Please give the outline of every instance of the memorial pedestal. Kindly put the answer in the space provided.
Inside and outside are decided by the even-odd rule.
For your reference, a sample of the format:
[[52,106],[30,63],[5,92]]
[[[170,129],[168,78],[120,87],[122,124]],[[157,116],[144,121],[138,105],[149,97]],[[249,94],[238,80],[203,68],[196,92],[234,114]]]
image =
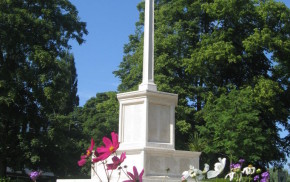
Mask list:
[[[118,155],[125,151],[127,157],[122,165],[128,165],[127,171],[132,172],[132,167],[136,166],[139,172],[144,169],[143,182],[160,181],[180,181],[180,178],[183,171],[188,170],[189,165],[199,167],[199,152],[179,151],[175,150],[175,107],[177,104],[178,96],[175,94],[155,91],[143,90],[119,94],[117,95],[120,104],[119,115],[119,135],[120,147],[118,150]],[[98,166],[95,168],[99,175],[105,177],[104,169]],[[119,177],[118,172],[112,173],[112,181],[117,181]],[[127,179],[125,175],[121,173],[120,181]],[[97,176],[94,176],[95,180],[97,180]]]
[[[127,157],[122,165],[122,166],[127,165],[127,171],[132,172],[133,165],[137,167],[139,174],[143,168],[144,169],[143,180],[145,182],[159,182],[164,181],[169,182],[173,182],[181,181],[181,176],[182,172],[188,170],[189,165],[199,166],[199,158],[200,152],[179,151],[171,149],[152,148],[128,149],[123,149],[121,148],[117,151],[119,156],[122,152],[126,152]],[[119,177],[117,169],[112,175],[111,180],[113,182],[117,182]],[[99,169],[98,174],[102,176],[103,179],[105,179],[105,174],[102,166],[97,166],[96,170]],[[123,181],[128,179],[122,171],[119,181]],[[92,176],[93,181],[98,181],[97,176],[93,175]]]

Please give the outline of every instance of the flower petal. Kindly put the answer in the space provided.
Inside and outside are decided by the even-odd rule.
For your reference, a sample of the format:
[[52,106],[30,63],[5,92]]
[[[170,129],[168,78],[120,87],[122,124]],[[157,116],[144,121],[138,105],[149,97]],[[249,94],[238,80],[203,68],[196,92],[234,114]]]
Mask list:
[[100,161],[103,160],[107,159],[111,154],[112,153],[107,152],[105,153],[103,153],[98,156],[98,158]]
[[113,132],[112,133],[112,141],[114,149],[115,152],[119,147],[118,136],[119,135]]
[[81,167],[85,165],[84,164],[86,163],[86,160],[84,159],[82,159],[78,161],[78,165]]
[[130,172],[127,172],[127,173],[131,178],[132,179],[134,180],[135,179],[134,175]]
[[112,143],[110,139],[106,137],[103,137],[103,143],[104,143],[106,148],[110,148],[112,145]]
[[99,148],[98,146],[97,151],[99,154],[108,152],[109,150],[109,149],[103,146],[100,147]]
[[120,157],[120,163],[122,163],[126,158],[126,152],[123,152]]
[[219,173],[220,172],[216,171],[210,170],[212,171],[208,171],[207,176],[208,179],[215,178]]
[[117,134],[114,132],[111,133],[112,141],[112,142],[115,146],[115,144],[119,144],[118,139],[118,134]]
[[231,172],[229,173],[225,176],[225,180],[228,176],[230,179],[230,181],[232,181],[234,177],[235,173],[236,172]]
[[115,170],[118,166],[119,165],[111,164],[107,164],[107,170]]
[[144,173],[144,169],[143,169],[140,174],[139,177],[139,181],[142,182],[143,175]]
[[94,140],[93,139],[92,137],[91,140],[91,145],[89,149],[91,151],[92,151],[95,144]]
[[116,156],[115,155],[112,159],[113,163],[119,163],[120,161],[120,159]]
[[219,175],[223,170],[225,166],[226,162],[226,158],[220,159],[222,158],[218,158],[219,162],[215,163],[214,172],[213,170],[209,171],[208,170],[207,177],[208,178],[210,179],[215,177]]
[[96,162],[102,161],[98,158],[93,158],[92,161],[94,163],[98,163]]
[[209,169],[209,165],[205,163],[205,166],[203,172],[206,173]]
[[188,171],[184,171],[182,174],[182,176],[185,178],[183,179],[187,179],[189,176],[189,172]]
[[138,176],[138,172],[136,167],[134,166],[133,165],[133,170],[135,178],[135,180]]

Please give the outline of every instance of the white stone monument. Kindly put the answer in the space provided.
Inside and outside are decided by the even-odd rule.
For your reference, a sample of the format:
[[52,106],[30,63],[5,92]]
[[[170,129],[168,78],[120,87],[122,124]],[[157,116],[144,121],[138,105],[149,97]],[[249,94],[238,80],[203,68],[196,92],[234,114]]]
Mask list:
[[[190,164],[199,169],[199,160],[200,152],[179,151],[175,150],[175,109],[178,99],[178,95],[176,94],[161,92],[157,91],[157,87],[154,81],[154,0],[145,0],[145,13],[144,36],[143,74],[143,79],[138,91],[123,93],[117,95],[120,104],[119,109],[119,138],[120,146],[118,150],[118,155],[125,151],[127,157],[122,165],[128,165],[127,171],[132,172],[132,167],[136,166],[139,172],[144,168],[143,182],[159,182],[164,181],[169,182],[173,182],[181,181],[181,175],[183,171],[188,170]],[[95,169],[100,177],[106,181],[106,176],[102,165],[96,165]],[[111,177],[112,182],[118,181],[119,176],[118,171],[114,171]],[[92,181],[99,182],[98,178],[92,170],[92,175],[91,179],[85,181]],[[128,179],[122,172],[119,181]]]
[[[119,136],[120,146],[118,153],[126,152],[127,157],[123,164],[129,166],[127,170],[132,172],[132,167],[136,166],[139,172],[144,169],[143,179],[145,182],[158,181],[180,181],[182,172],[189,169],[189,165],[193,165],[199,169],[199,160],[200,152],[179,151],[175,150],[175,109],[178,99],[178,95],[174,94],[157,91],[157,87],[154,81],[154,0],[145,0],[145,13],[144,36],[143,71],[143,79],[138,91],[123,93],[117,95],[120,104],[119,113]],[[121,174],[121,181],[126,179],[126,175]],[[113,175],[117,182],[118,176]]]

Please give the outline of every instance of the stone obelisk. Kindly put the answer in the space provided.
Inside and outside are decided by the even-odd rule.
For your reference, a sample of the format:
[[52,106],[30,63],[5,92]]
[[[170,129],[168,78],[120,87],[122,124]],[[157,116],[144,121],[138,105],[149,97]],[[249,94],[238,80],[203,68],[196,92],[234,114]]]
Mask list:
[[157,91],[157,87],[155,83],[154,82],[154,0],[146,0],[145,3],[145,12],[144,33],[144,41],[143,62],[143,73],[142,82],[139,86],[139,90],[148,90]]

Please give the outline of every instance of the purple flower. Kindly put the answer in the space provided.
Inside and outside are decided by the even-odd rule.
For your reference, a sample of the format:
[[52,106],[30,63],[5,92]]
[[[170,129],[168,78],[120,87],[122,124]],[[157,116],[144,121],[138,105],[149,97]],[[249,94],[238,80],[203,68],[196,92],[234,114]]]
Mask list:
[[239,162],[241,164],[242,164],[246,161],[244,159],[240,159]]
[[262,177],[261,182],[267,182],[270,178],[269,172],[265,172],[261,174]]
[[234,169],[240,169],[241,167],[242,166],[238,163],[236,164],[234,164]]
[[130,179],[122,182],[142,182],[143,172],[144,174],[144,169],[142,170],[140,174],[139,175],[137,169],[134,165],[133,168],[133,173],[135,174],[133,174],[129,172],[127,172],[128,176],[132,179]]
[[114,156],[112,159],[113,163],[109,164],[107,164],[107,169],[109,170],[113,170],[117,168],[125,159],[126,158],[126,154],[127,153],[123,152],[120,157],[119,159],[117,156]]
[[267,179],[266,178],[262,178],[260,182],[267,182]]
[[260,175],[264,178],[268,178],[267,179],[271,176],[269,176],[269,172],[265,172]]
[[230,167],[232,169],[236,169],[241,167],[242,166],[238,163],[236,164],[231,164]]
[[260,175],[256,175],[254,178],[254,181],[258,181],[260,177],[258,176]]
[[29,175],[30,177],[33,181],[37,181],[36,180],[40,175],[42,173],[35,171],[33,173],[32,171]]

